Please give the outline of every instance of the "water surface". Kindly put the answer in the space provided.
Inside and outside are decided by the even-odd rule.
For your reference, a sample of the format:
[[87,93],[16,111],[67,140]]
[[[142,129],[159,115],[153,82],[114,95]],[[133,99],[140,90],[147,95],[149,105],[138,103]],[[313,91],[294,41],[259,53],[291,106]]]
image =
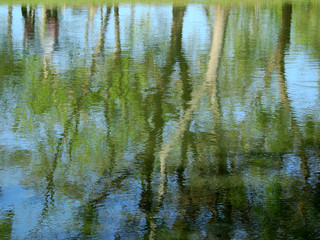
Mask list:
[[189,4],[131,4],[63,6],[55,7],[43,5],[0,5],[0,239],[320,239],[320,47],[320,5],[314,2],[286,4],[241,3],[231,5]]

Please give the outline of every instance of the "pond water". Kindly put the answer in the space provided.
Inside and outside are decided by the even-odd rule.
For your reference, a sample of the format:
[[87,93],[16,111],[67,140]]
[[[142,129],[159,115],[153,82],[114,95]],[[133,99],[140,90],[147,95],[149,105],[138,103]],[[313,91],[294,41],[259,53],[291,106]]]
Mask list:
[[208,4],[192,3],[184,5],[167,3],[61,6],[31,5],[0,5],[0,239],[320,239],[320,3],[307,2],[267,3]]

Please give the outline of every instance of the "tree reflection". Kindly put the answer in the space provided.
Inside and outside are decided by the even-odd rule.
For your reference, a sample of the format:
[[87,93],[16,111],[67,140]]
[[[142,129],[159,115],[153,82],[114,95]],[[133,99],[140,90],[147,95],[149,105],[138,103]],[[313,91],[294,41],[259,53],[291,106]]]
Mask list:
[[[164,94],[168,88],[171,73],[172,74],[174,65],[178,62],[180,63],[181,72],[184,90],[184,93],[189,91],[188,74],[188,67],[182,52],[182,30],[184,13],[186,8],[182,7],[173,6],[172,13],[173,20],[172,20],[170,41],[166,63],[162,71],[163,73],[157,81],[157,90],[153,97],[153,101],[154,111],[152,119],[154,128],[150,130],[148,145],[146,152],[142,154],[143,158],[143,173],[145,177],[144,181],[142,182],[143,190],[141,195],[140,208],[146,213],[147,231],[145,238],[155,239],[156,237],[157,225],[155,216],[160,210],[165,192],[167,181],[165,165],[165,161],[162,157],[161,164],[161,182],[158,191],[158,195],[155,199],[151,185],[152,181],[152,176],[154,169],[156,147],[163,143],[162,137],[164,124],[163,113],[163,104]],[[184,98],[189,97],[185,93]]]
[[[30,157],[15,157],[16,148],[1,144],[1,151],[7,154],[12,168],[26,173],[18,183],[36,199],[35,223],[28,223],[29,237],[38,238],[55,231],[46,227],[58,220],[71,223],[67,226],[58,225],[59,237],[81,238],[100,237],[157,239],[162,238],[254,239],[261,238],[317,239],[319,226],[319,177],[317,160],[319,156],[319,120],[314,108],[303,109],[295,108],[296,96],[290,92],[288,59],[293,45],[303,41],[295,34],[301,27],[295,16],[303,13],[292,2],[281,5],[245,6],[214,5],[197,12],[202,17],[199,21],[210,27],[200,37],[186,22],[190,20],[189,11],[197,11],[194,6],[173,4],[169,18],[167,8],[162,9],[165,14],[155,17],[150,9],[137,5],[91,6],[72,11],[61,11],[59,7],[42,7],[41,19],[37,18],[39,12],[37,6],[23,6],[17,10],[22,16],[24,25],[22,42],[24,46],[22,57],[13,33],[15,8],[8,6],[8,21],[0,47],[0,56],[11,55],[11,62],[0,62],[1,92],[0,106],[5,117],[0,119],[11,128],[18,142],[26,138],[30,145],[20,143]],[[19,213],[1,208],[0,233],[5,237],[16,233],[16,222],[21,220]],[[70,22],[86,19],[79,29],[69,29],[72,34],[65,34]],[[34,52],[28,51],[29,44],[34,44]],[[56,60],[63,59],[62,64],[58,65]],[[1,171],[9,169],[5,163]],[[40,50],[36,48],[37,42],[41,43]],[[213,24],[209,14],[214,14]],[[3,192],[9,190],[1,186]]]
[[12,8],[11,4],[8,8],[8,28],[7,32],[8,36],[9,54],[10,58],[13,54],[13,50],[12,33]]
[[29,43],[27,44],[32,44],[33,41],[35,36],[35,9],[34,7],[30,5],[31,6],[22,6],[21,9],[22,15],[24,19],[24,42]]

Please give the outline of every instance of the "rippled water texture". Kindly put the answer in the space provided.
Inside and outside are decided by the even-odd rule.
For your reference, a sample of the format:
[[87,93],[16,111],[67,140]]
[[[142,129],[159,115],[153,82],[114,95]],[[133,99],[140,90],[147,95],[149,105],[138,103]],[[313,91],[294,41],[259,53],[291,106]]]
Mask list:
[[292,3],[282,5],[265,3],[222,5],[198,4],[137,4],[66,6],[53,7],[42,5],[0,5],[0,239],[320,239],[320,233],[320,46],[320,3]]

